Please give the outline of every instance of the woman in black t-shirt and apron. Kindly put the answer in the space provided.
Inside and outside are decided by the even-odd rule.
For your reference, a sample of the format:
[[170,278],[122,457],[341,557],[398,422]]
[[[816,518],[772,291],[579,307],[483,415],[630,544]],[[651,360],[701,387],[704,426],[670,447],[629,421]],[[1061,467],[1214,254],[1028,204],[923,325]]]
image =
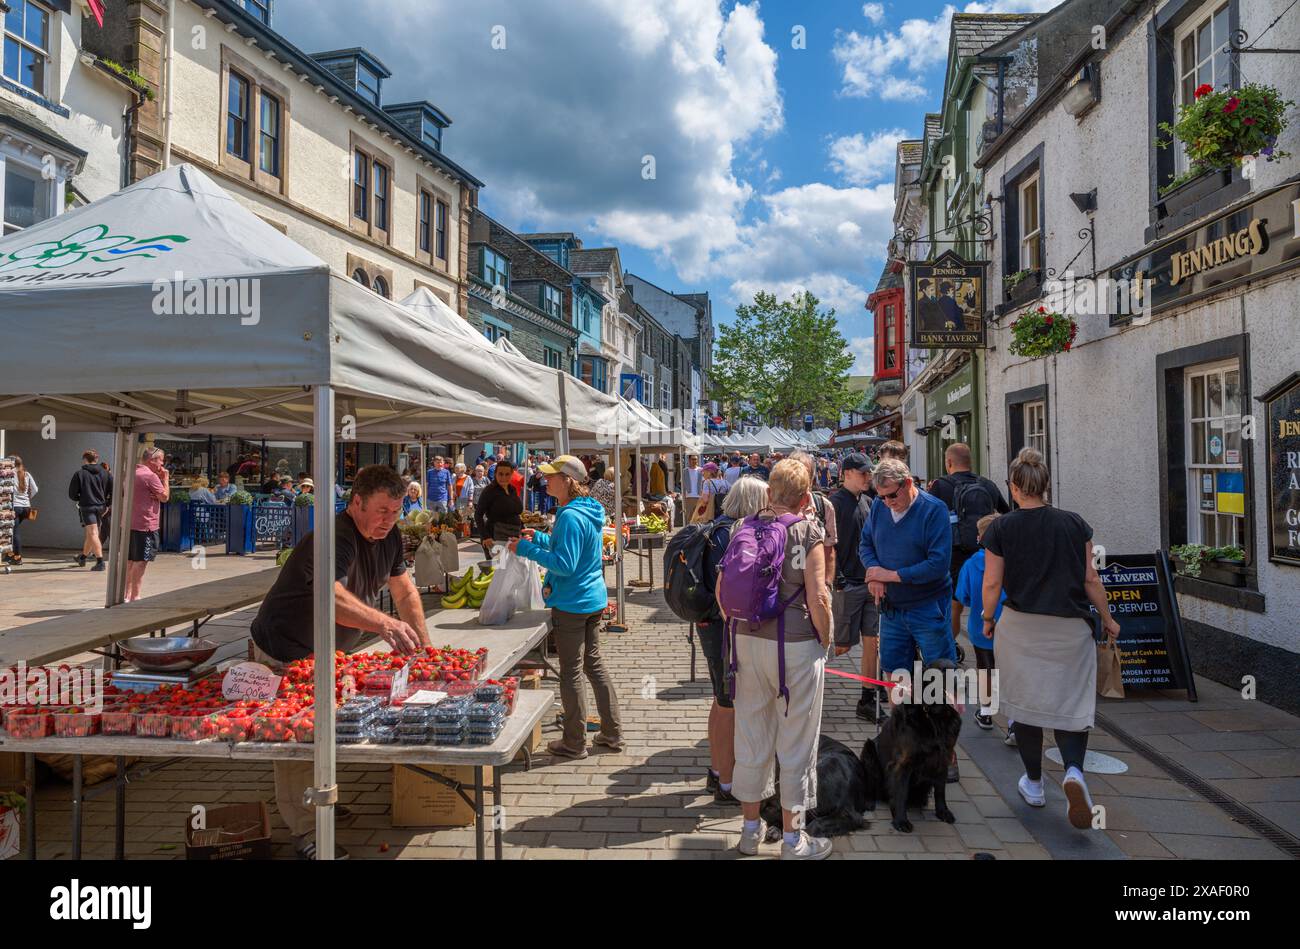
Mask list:
[[[1094,725],[1097,664],[1094,631],[1099,618],[1105,634],[1114,640],[1120,628],[1111,616],[1102,584],[1093,564],[1092,529],[1079,515],[1049,506],[1044,499],[1050,488],[1050,474],[1038,451],[1024,447],[1010,467],[1010,487],[1017,509],[999,518],[987,527],[983,542],[986,560],[983,591],[985,634],[994,640],[1000,704],[1011,721],[1026,773],[1019,781],[1019,793],[1032,807],[1046,805],[1041,769],[1043,728],[1051,727],[1066,769],[1062,787],[1068,801],[1068,818],[1074,827],[1087,830],[1092,824],[1092,804],[1083,775],[1088,730]],[[994,619],[1001,589],[1007,594],[1000,618]]]

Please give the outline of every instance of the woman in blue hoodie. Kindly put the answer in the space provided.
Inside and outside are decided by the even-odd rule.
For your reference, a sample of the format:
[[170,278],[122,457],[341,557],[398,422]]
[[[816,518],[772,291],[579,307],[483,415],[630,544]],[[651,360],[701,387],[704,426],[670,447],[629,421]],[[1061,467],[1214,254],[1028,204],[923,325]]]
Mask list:
[[545,567],[544,598],[552,613],[552,628],[559,654],[564,737],[547,745],[554,756],[578,759],[587,757],[586,740],[587,706],[582,681],[584,671],[595,696],[602,729],[592,742],[619,752],[624,748],[616,693],[600,656],[598,627],[609,598],[602,571],[603,529],[606,517],[604,507],[588,494],[586,468],[576,456],[562,455],[537,468],[546,478],[546,491],[559,505],[555,523],[550,535],[524,528],[521,538],[509,542],[510,550]]

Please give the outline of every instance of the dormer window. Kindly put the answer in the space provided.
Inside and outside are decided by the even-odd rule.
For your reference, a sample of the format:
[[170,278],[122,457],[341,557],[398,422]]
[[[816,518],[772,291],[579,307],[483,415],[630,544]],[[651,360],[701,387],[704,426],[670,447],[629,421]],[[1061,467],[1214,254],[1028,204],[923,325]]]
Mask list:
[[242,6],[249,14],[264,24],[270,25],[271,21],[271,0],[242,0]]
[[421,137],[424,143],[434,149],[440,149],[441,145],[441,134],[442,130],[439,126],[428,113],[422,114],[421,131]]
[[363,98],[378,106],[380,101],[380,76],[362,62],[358,62],[356,72],[356,88],[359,95]]

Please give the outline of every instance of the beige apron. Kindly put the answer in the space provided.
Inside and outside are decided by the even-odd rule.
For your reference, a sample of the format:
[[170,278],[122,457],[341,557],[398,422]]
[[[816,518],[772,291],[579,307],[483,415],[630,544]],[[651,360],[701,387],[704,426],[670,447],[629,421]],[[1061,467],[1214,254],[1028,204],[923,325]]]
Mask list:
[[1004,604],[994,633],[999,709],[1012,721],[1054,729],[1080,731],[1093,727],[1096,701],[1096,648],[1091,625],[1084,619],[1018,612]]

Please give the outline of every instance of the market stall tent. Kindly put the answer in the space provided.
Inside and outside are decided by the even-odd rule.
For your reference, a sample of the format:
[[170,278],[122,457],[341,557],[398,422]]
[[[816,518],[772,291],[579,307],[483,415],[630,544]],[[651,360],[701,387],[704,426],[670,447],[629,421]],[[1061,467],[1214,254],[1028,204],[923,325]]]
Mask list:
[[[0,239],[0,310],[9,326],[22,326],[22,359],[8,359],[0,379],[0,428],[61,430],[103,430],[116,432],[115,471],[133,470],[135,434],[156,431],[307,437],[314,443],[313,476],[317,485],[334,483],[334,444],[338,435],[379,440],[421,431],[454,432],[469,440],[503,429],[550,433],[564,428],[551,371],[489,348],[484,350],[343,276],[259,218],[192,166],[179,164],[103,199]],[[316,693],[330,695],[334,687],[334,521],[323,516],[313,532]],[[316,720],[315,771],[318,852],[324,860],[333,857],[334,725],[332,709]],[[122,559],[131,518],[114,518],[106,603],[121,603],[126,576]],[[114,507],[123,510],[130,478],[115,478]]]

